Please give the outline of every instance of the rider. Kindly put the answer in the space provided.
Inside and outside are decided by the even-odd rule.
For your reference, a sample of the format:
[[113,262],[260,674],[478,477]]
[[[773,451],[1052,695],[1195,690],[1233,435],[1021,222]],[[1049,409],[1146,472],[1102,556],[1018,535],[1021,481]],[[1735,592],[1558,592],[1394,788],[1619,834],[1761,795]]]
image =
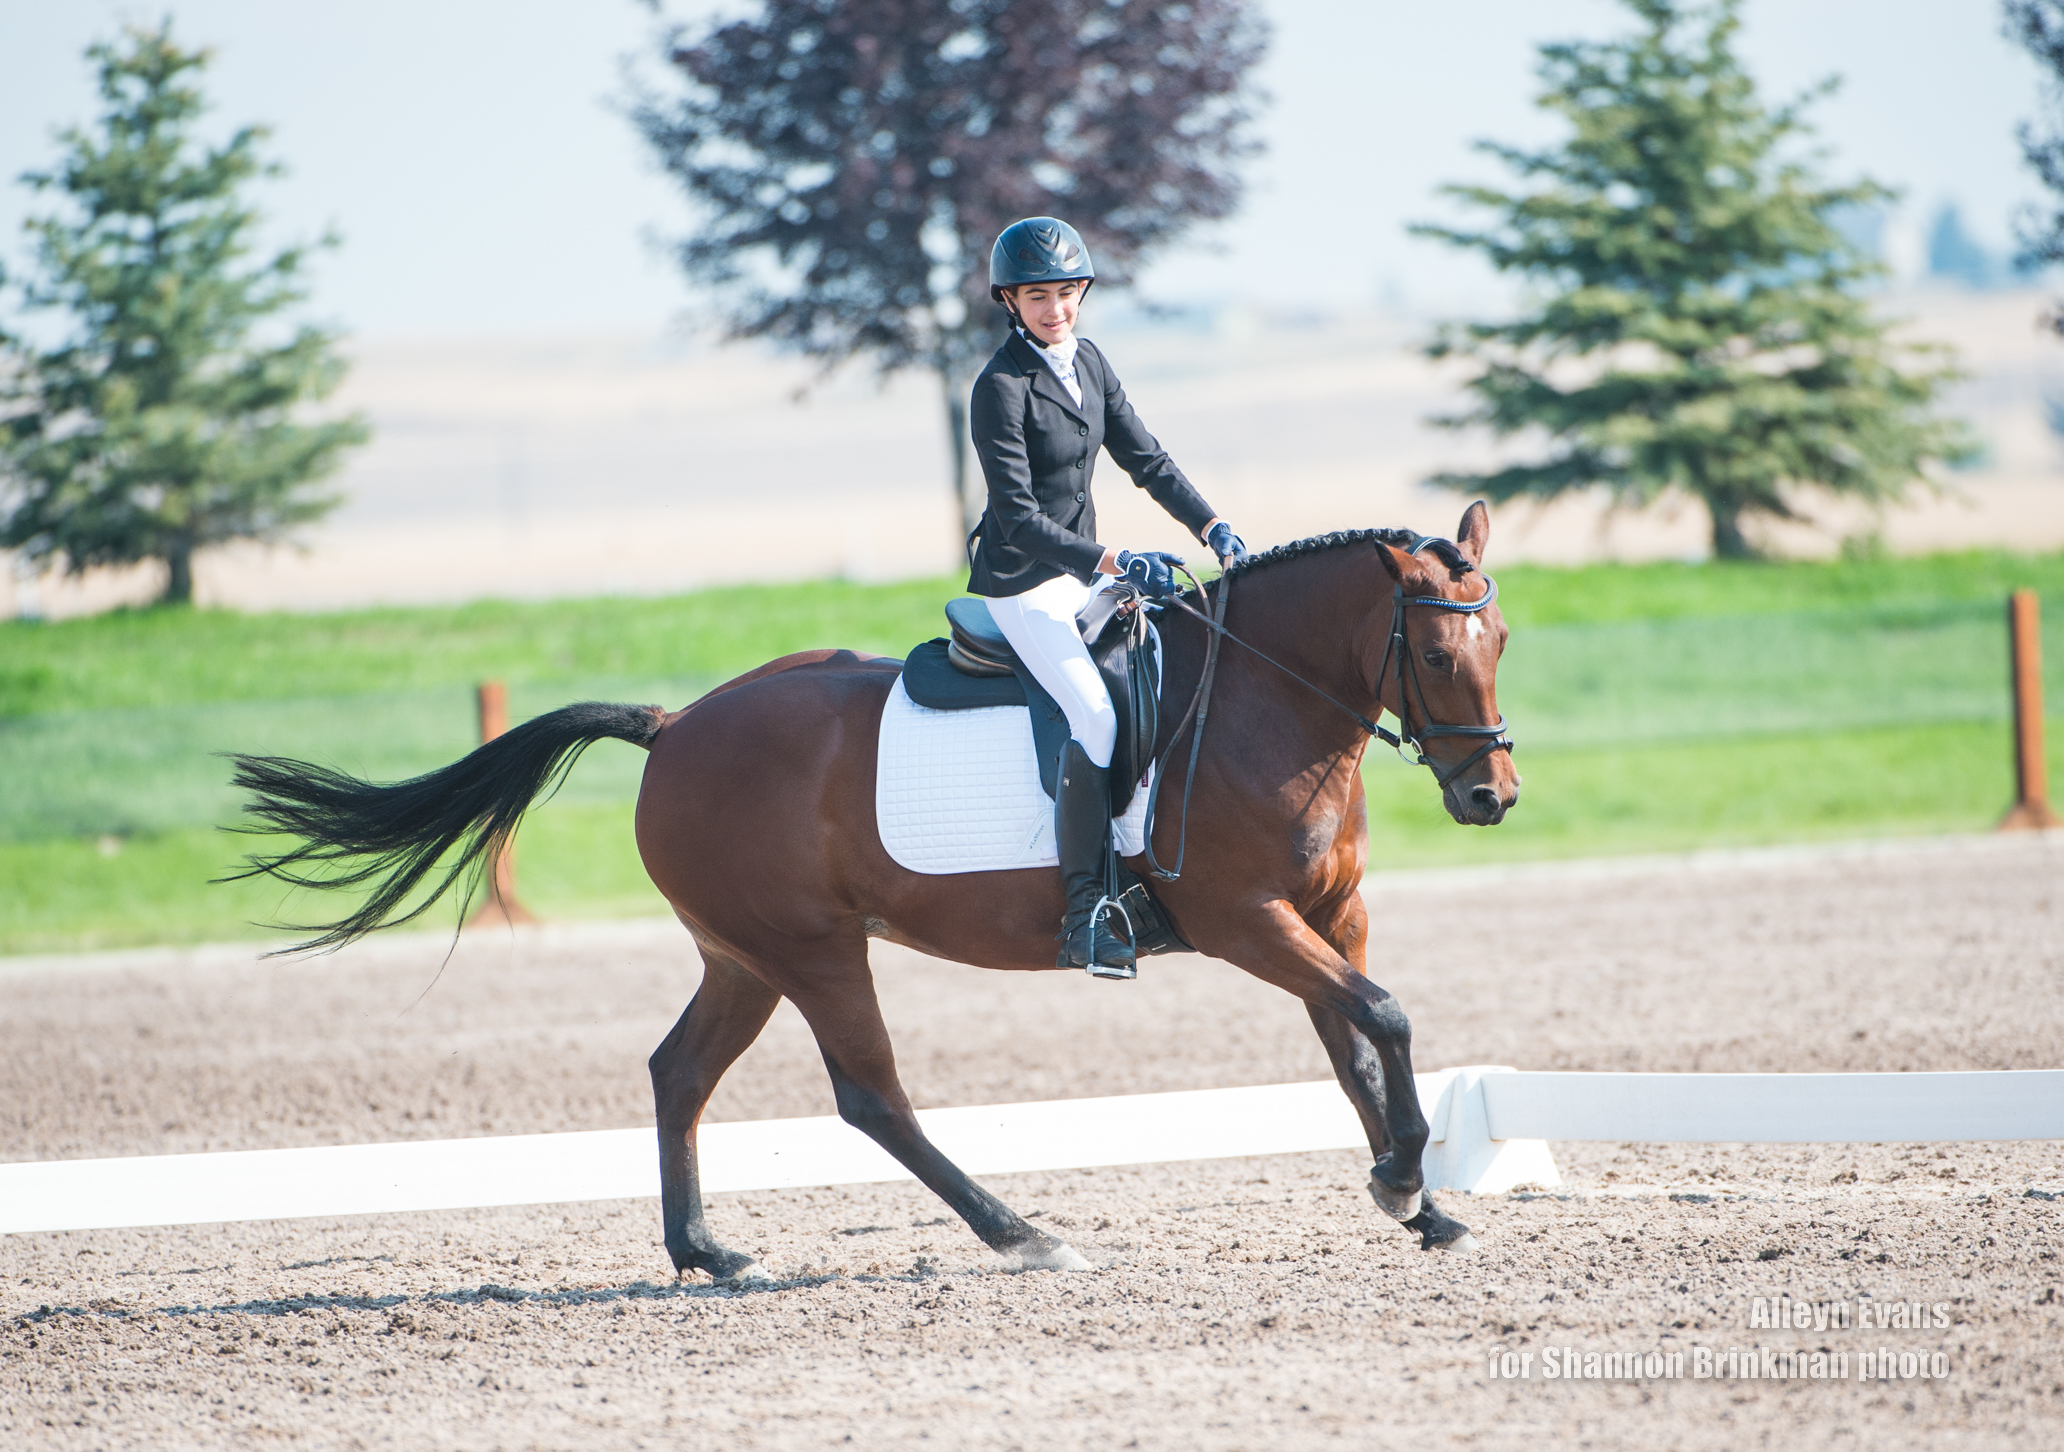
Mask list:
[[970,592],[987,598],[993,619],[1022,661],[1065,711],[1072,732],[1057,774],[1055,833],[1066,902],[1057,967],[1085,967],[1095,976],[1131,978],[1133,952],[1095,911],[1104,891],[1104,856],[1111,828],[1109,769],[1116,741],[1117,714],[1074,620],[1091,595],[1119,576],[1153,599],[1175,594],[1172,553],[1108,549],[1097,542],[1091,480],[1099,447],[1227,565],[1247,555],[1231,526],[1216,515],[1137,418],[1113,370],[1096,345],[1074,334],[1079,307],[1096,274],[1081,235],[1063,220],[1038,216],[1013,223],[996,239],[990,265],[991,296],[1009,312],[1013,330],[975,381],[970,428],[987,483],[987,506],[970,542]]

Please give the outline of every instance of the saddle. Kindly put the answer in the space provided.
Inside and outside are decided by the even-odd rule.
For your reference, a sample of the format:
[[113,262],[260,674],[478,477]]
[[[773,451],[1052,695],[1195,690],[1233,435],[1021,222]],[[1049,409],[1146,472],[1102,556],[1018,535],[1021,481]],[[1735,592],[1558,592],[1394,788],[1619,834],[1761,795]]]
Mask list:
[[[1029,709],[1041,785],[1050,798],[1056,795],[1060,757],[1071,733],[1064,711],[1019,659],[980,597],[958,597],[945,606],[950,634],[915,647],[905,659],[903,689],[916,704],[940,711],[1023,705]],[[1126,586],[1099,590],[1077,616],[1077,626],[1117,711],[1118,729],[1110,771],[1113,817],[1124,814],[1149,767],[1159,729],[1160,640],[1148,620],[1143,597]],[[1112,897],[1125,909],[1139,955],[1188,949],[1144,884],[1113,854],[1109,863]]]
[[[917,647],[906,660],[903,685],[914,702],[932,709],[949,710],[1020,704],[1030,708],[1041,782],[1050,798],[1056,792],[1059,758],[1070,734],[1064,712],[1018,658],[994,620],[984,599],[961,596],[945,606],[951,634]],[[1123,815],[1150,762],[1159,724],[1159,640],[1136,593],[1122,587],[1098,592],[1077,617],[1077,624],[1116,710],[1119,724],[1111,767],[1113,816]]]

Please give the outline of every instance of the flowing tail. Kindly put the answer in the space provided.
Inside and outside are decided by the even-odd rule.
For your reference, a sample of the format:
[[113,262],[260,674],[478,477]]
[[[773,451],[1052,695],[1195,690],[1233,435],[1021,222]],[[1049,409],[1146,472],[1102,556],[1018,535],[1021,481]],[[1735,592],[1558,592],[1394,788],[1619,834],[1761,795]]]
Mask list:
[[[527,808],[561,782],[587,746],[600,739],[620,739],[646,748],[658,733],[666,713],[662,707],[588,702],[562,707],[516,727],[449,766],[406,781],[380,785],[322,766],[279,757],[233,755],[234,785],[255,794],[245,811],[257,822],[234,830],[299,836],[300,844],[277,854],[251,853],[244,869],[219,881],[269,876],[300,888],[349,889],[375,883],[372,893],[358,909],[332,923],[296,926],[316,936],[281,952],[339,949],[381,927],[404,924],[419,916],[464,878],[461,914],[477,892],[485,870],[514,834]],[[422,902],[398,916],[392,916],[455,846],[461,850]]]

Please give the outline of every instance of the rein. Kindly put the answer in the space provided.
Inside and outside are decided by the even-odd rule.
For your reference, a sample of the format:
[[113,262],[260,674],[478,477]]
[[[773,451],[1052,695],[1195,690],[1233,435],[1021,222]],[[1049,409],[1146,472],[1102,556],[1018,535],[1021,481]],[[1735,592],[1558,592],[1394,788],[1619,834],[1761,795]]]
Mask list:
[[[1464,614],[1477,614],[1497,599],[1496,580],[1485,574],[1486,591],[1479,600],[1464,602],[1437,596],[1405,596],[1401,581],[1394,582],[1392,630],[1377,675],[1379,686],[1395,656],[1401,732],[1394,733],[1335,698],[1331,694],[1223,627],[1232,576],[1222,573],[1212,615],[1208,616],[1177,596],[1166,601],[1209,628],[1205,665],[1189,708],[1157,763],[1143,828],[1146,860],[1156,879],[1173,882],[1179,878],[1185,854],[1189,803],[1215,674],[1220,639],[1232,641],[1342,712],[1373,738],[1384,741],[1410,765],[1423,765],[1433,772],[1441,788],[1496,749],[1513,750],[1504,717],[1491,726],[1448,725],[1434,722],[1425,705],[1425,694],[1409,652],[1406,610],[1414,605]],[[1153,818],[1167,764],[1194,716],[1195,723],[1181,812],[1175,868],[1164,869],[1152,853]],[[1476,750],[1445,772],[1425,755],[1425,740],[1444,736],[1480,740]],[[1419,697],[1423,728],[1412,732],[1406,712],[1410,709],[1407,678]],[[1416,555],[1438,537],[1418,536],[1406,552]],[[1186,568],[1181,570],[1208,600],[1209,592]],[[1415,760],[1404,755],[1407,744],[1418,754]]]
[[[1231,576],[1222,573],[1213,617],[1207,617],[1177,598],[1172,601],[1202,621],[1214,632],[1207,637],[1206,655],[1198,686],[1188,709],[1170,737],[1169,746],[1154,765],[1154,776],[1142,828],[1143,849],[1151,872],[1157,879],[1168,883],[1179,879],[1185,857],[1189,806],[1216,668],[1221,638],[1232,638],[1222,625],[1230,592]],[[1174,869],[1163,868],[1154,854],[1152,842],[1155,810],[1168,763],[1184,731],[1195,718],[1195,723],[1179,823],[1178,848]],[[1204,586],[1185,566],[1178,566],[1205,598],[1209,598]]]

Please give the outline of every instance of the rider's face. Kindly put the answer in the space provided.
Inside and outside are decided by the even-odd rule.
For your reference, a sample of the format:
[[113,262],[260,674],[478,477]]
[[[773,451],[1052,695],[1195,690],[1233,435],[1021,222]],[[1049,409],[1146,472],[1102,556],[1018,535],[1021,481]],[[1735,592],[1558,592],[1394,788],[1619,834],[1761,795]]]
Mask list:
[[1020,285],[1011,293],[1018,315],[1029,332],[1042,344],[1050,347],[1070,337],[1076,324],[1083,288],[1079,281],[1069,280],[1056,283],[1036,283]]

